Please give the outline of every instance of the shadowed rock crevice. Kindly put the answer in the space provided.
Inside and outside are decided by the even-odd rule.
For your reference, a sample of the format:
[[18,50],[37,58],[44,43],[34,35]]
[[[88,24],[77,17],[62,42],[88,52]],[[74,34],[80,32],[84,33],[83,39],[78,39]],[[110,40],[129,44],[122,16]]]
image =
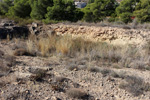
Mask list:
[[16,26],[14,22],[12,21],[5,21],[4,19],[4,21],[0,23],[0,39],[4,39],[8,38],[9,35],[9,39],[12,39],[14,37],[22,37],[23,38],[28,37],[29,33],[29,30],[27,26]]

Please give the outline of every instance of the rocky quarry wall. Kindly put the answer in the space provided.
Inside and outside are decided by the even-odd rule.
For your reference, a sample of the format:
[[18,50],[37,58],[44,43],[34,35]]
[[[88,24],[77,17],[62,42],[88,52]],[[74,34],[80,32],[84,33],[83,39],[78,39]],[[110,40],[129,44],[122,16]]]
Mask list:
[[88,26],[72,25],[56,24],[52,25],[47,26],[52,28],[50,29],[52,29],[59,35],[67,34],[71,34],[73,36],[81,36],[85,38],[90,39],[94,41],[100,41],[109,43],[117,45],[131,44],[135,44],[140,45],[148,41],[149,41],[150,37],[150,31],[141,29],[128,29],[118,28],[110,27],[106,27]]
[[150,32],[149,30],[139,29],[126,29],[115,27],[111,27],[93,26],[86,26],[78,25],[54,24],[47,25],[34,23],[25,27],[16,26],[12,21],[1,21],[0,26],[0,39],[3,39],[7,37],[7,35],[15,36],[16,35],[20,36],[20,37],[24,35],[29,35],[30,33],[36,35],[40,37],[41,35],[42,37],[44,36],[46,37],[53,34],[62,35],[69,34],[73,36],[73,37],[77,37],[80,36],[84,38],[89,39],[93,41],[100,41],[109,43],[117,45],[132,44],[140,45],[150,40]]

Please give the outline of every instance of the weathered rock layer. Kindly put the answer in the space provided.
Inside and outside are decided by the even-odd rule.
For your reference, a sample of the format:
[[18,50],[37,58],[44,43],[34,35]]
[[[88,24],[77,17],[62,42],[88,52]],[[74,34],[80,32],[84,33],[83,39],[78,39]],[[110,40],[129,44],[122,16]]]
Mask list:
[[131,29],[126,29],[110,27],[104,27],[88,26],[71,25],[58,24],[54,24],[54,25],[47,26],[50,27],[55,30],[58,35],[67,34],[71,34],[73,36],[83,36],[85,38],[90,39],[96,41],[101,41],[114,44],[118,45],[123,44],[142,44],[149,40],[150,35],[150,31],[146,30],[142,30],[138,29],[139,30]]

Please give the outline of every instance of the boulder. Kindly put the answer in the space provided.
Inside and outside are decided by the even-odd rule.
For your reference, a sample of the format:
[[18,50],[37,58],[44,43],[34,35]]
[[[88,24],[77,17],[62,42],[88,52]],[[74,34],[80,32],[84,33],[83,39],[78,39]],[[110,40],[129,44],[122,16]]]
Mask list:
[[33,27],[37,28],[38,26],[38,24],[34,22],[32,23],[32,27]]

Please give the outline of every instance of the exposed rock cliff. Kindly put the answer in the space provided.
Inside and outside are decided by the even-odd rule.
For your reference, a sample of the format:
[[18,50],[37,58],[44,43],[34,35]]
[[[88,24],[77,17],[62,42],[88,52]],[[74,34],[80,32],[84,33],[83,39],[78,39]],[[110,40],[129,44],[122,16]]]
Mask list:
[[63,34],[71,34],[73,36],[83,36],[85,38],[90,39],[96,41],[101,41],[110,43],[118,45],[123,44],[142,44],[149,40],[150,35],[150,31],[144,30],[142,30],[138,29],[139,30],[131,29],[126,29],[110,27],[105,27],[87,26],[71,25],[56,24],[48,26],[55,30],[58,35]]

